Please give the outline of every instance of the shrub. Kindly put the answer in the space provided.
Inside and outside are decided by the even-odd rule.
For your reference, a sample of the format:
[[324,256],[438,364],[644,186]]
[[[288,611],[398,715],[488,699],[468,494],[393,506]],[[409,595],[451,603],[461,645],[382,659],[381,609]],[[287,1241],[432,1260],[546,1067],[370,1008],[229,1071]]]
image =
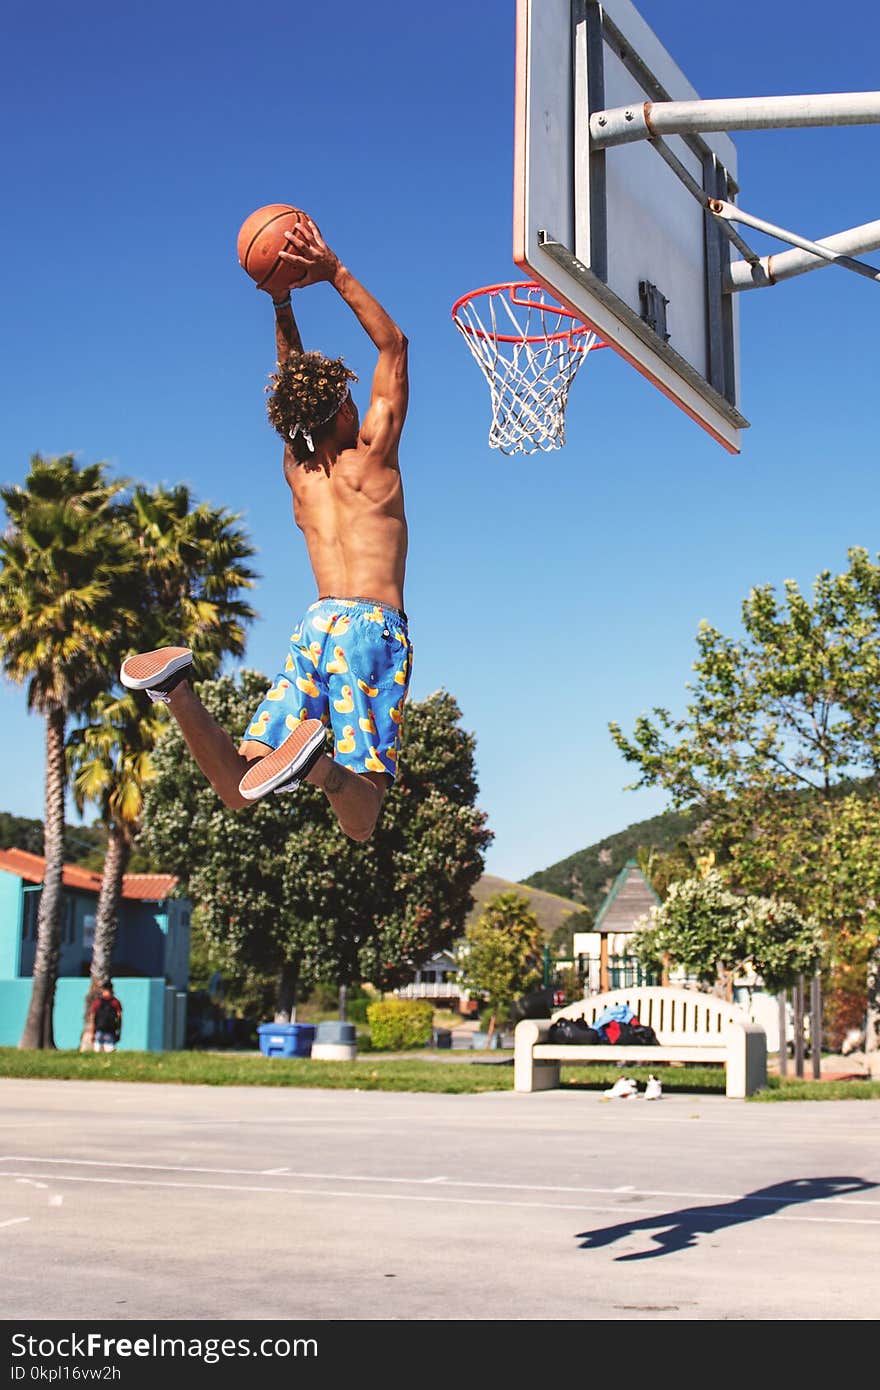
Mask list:
[[353,1023],[360,1024],[366,1024],[367,1020],[367,1012],[370,1002],[366,996],[347,1000],[346,1006],[346,1020]]
[[370,1027],[372,1048],[378,1050],[399,1050],[421,1047],[429,1043],[432,1035],[433,1008],[429,1001],[392,999],[369,1004],[367,1008],[367,1019]]

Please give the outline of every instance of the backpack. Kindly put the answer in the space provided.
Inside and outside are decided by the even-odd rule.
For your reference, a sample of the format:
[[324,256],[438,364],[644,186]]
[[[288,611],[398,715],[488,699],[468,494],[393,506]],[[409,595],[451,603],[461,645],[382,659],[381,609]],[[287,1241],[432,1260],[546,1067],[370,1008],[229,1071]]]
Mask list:
[[112,1000],[101,998],[96,1009],[94,1022],[96,1031],[116,1034],[119,1020],[117,1012]]
[[[620,1024],[618,1036],[611,1040],[620,1043],[635,1045],[659,1045],[658,1037],[652,1027],[640,1024],[638,1019],[634,1017],[631,1022]],[[613,1025],[609,1025],[609,1033]]]
[[548,1033],[548,1040],[557,1043],[598,1044],[602,1041],[597,1031],[593,1028],[582,1018],[573,1018],[563,1017],[552,1023]]

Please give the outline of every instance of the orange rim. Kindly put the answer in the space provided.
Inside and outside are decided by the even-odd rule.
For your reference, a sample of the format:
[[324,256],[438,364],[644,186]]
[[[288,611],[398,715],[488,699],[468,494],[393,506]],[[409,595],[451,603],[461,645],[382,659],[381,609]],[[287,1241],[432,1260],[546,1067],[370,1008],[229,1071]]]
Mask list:
[[[525,342],[535,344],[553,341],[571,340],[581,335],[593,333],[592,329],[581,320],[575,326],[547,334],[524,335],[494,333],[462,322],[457,316],[461,307],[482,296],[507,293],[511,303],[517,307],[538,309],[562,317],[578,320],[579,316],[570,309],[554,300],[544,286],[534,281],[504,282],[475,289],[461,296],[452,307],[451,314],[460,330],[478,338],[509,343]],[[542,301],[517,296],[517,292],[536,292],[544,297]],[[601,341],[594,344],[594,350],[607,345]]]

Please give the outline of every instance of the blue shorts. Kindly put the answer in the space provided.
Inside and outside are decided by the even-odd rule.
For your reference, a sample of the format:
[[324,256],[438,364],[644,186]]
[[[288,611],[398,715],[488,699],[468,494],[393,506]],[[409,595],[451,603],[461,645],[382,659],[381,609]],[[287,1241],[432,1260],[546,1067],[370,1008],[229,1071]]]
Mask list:
[[318,718],[333,731],[335,760],[355,772],[375,771],[395,776],[412,659],[406,616],[396,609],[360,599],[323,598],[312,604],[292,634],[284,671],[278,675],[248,725],[244,737],[277,748],[302,719]]

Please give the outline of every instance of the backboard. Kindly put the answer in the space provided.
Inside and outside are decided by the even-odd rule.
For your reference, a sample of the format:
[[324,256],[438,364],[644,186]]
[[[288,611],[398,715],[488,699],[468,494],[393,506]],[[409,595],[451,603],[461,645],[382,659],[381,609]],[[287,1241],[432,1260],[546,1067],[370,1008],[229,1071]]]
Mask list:
[[[721,229],[650,140],[591,150],[589,120],[593,113],[631,104],[639,110],[646,101],[697,100],[698,95],[629,0],[517,0],[517,65],[515,131],[514,260],[521,270],[541,283],[598,332],[605,341],[732,453],[740,452],[740,431],[748,424],[739,411],[738,313],[735,295],[722,293],[722,274],[730,261],[730,244]],[[686,134],[661,141],[706,195],[736,201],[736,151],[727,134]]]

